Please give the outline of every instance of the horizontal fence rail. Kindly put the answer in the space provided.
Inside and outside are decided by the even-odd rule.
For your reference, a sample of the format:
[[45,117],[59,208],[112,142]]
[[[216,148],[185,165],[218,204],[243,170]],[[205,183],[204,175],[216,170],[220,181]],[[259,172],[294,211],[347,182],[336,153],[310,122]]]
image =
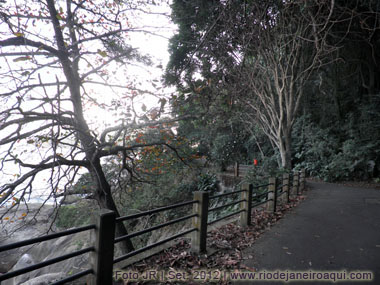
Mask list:
[[207,223],[207,225],[210,225],[220,221],[228,218],[238,214],[245,211],[244,209],[237,211],[232,213],[216,219],[212,221]]
[[187,205],[191,205],[195,203],[197,203],[198,202],[193,200],[191,201],[190,201],[179,203],[172,205],[167,206],[158,208],[156,209],[146,211],[139,213],[121,217],[117,218],[116,221],[119,222],[125,221],[127,220],[139,218],[144,216],[156,213],[167,210],[176,209],[174,208],[182,207]]
[[256,199],[266,196],[268,196],[269,191],[267,191],[263,193],[258,195],[254,195],[253,198]]
[[271,200],[265,200],[260,202],[259,202],[252,205],[252,207],[256,207],[264,204],[268,202],[269,201]]
[[213,199],[227,196],[243,192],[246,190],[238,190],[236,191],[228,192],[216,195],[210,196],[209,199]]
[[88,269],[74,274],[70,276],[53,283],[50,284],[53,285],[58,285],[65,284],[72,281],[76,280],[87,275],[92,274],[94,273],[93,269]]
[[113,263],[117,263],[128,258],[136,255],[143,252],[163,244],[193,232],[197,230],[194,228],[192,229],[190,229],[178,234],[174,235],[170,237],[157,242],[152,244],[136,250],[119,257],[114,260],[113,259]]
[[196,216],[196,214],[192,214],[184,217],[179,218],[174,220],[151,227],[140,231],[123,236],[116,238],[115,239],[115,243],[117,243],[126,239],[131,238],[147,233],[161,228],[167,226],[184,221]]
[[[96,249],[92,246],[70,253],[44,261],[23,268],[8,272],[4,274],[0,275],[0,282],[26,273],[48,266],[68,259],[94,251]],[[22,241],[0,246],[0,252],[8,251],[9,250],[19,248],[24,246],[31,245],[61,237],[83,232],[88,230],[95,229],[95,225],[91,224],[93,225],[89,225],[55,233]],[[65,282],[73,281],[85,275],[91,274],[93,272],[92,268],[87,270],[79,273],[74,276],[70,276],[70,280]],[[57,284],[63,284],[62,282]]]
[[83,249],[67,254],[45,261],[29,266],[13,271],[4,274],[0,276],[0,281],[1,281],[17,276],[36,270],[45,267],[59,262],[65,260],[84,254],[95,250],[94,247],[88,247],[84,249]]
[[[100,213],[96,224],[89,225],[22,241],[0,246],[0,252],[6,251],[41,242],[90,230],[93,235],[93,245],[83,249],[0,275],[0,282],[31,271],[90,252],[91,267],[87,269],[64,278],[51,284],[64,284],[88,275],[87,284],[93,285],[112,284],[113,265],[134,256],[184,236],[191,234],[191,250],[198,253],[207,252],[206,243],[208,226],[240,214],[240,225],[244,227],[251,225],[251,216],[253,208],[266,204],[264,209],[269,212],[276,212],[280,203],[289,203],[292,197],[300,194],[305,188],[305,171],[296,171],[290,174],[284,173],[281,178],[270,177],[267,184],[258,185],[242,184],[239,190],[213,195],[203,191],[194,192],[193,200],[179,203],[117,218],[114,212],[103,209]],[[129,239],[175,224],[192,219],[191,228],[133,251],[114,257],[114,245],[123,241]],[[117,237],[115,235],[116,223],[137,219],[149,215],[190,205],[193,207],[192,212],[187,215],[155,225],[145,229]],[[238,211],[234,206],[232,211],[209,222],[209,214],[235,205],[240,205]],[[218,205],[210,208],[210,200],[236,195],[237,193],[241,196],[234,196],[233,201]],[[240,170],[247,172],[251,166],[235,164],[235,176],[241,175]],[[260,189],[266,188],[263,193]],[[217,199],[217,203],[223,202]]]
[[95,229],[95,225],[88,225],[86,226],[80,227],[56,233],[30,239],[13,243],[1,246],[0,247],[0,252],[17,248],[41,242],[46,241],[60,237],[69,235],[85,231],[92,229]]
[[259,188],[266,187],[272,185],[272,183],[267,183],[269,184],[257,185],[258,186],[254,185],[253,187],[255,188]]
[[241,200],[231,202],[217,207],[212,208],[208,210],[209,212],[216,211],[217,211],[224,208],[234,205],[239,204],[244,201],[246,201],[245,199],[241,199]]

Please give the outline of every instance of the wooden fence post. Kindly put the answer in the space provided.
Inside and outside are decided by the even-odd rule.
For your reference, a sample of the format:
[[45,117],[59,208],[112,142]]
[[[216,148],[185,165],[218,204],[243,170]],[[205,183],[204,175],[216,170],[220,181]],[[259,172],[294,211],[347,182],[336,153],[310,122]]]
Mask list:
[[299,194],[299,174],[300,173],[296,172],[294,173],[293,174],[293,185],[292,194],[296,196],[297,195]]
[[245,227],[251,225],[251,219],[252,199],[253,186],[254,185],[246,183],[242,185],[242,190],[246,190],[242,192],[241,193],[241,197],[242,201],[243,199],[246,201],[241,202],[241,209],[245,210],[240,213],[240,223],[242,227]]
[[276,177],[274,179],[274,193],[273,200],[274,198],[273,209],[273,213],[275,213],[277,208],[278,200],[278,188],[277,190],[278,185],[278,181]]
[[198,215],[193,217],[192,221],[193,227],[197,229],[197,230],[193,232],[191,243],[192,251],[199,253],[206,252],[207,228],[208,215],[209,199],[209,193],[204,191],[195,191],[194,194],[194,200],[199,202],[193,204],[193,213]]
[[301,194],[305,189],[305,182],[306,174],[305,169],[302,169],[301,172],[300,182],[300,186]]
[[289,188],[290,190],[289,183],[289,175],[288,173],[284,173],[283,176],[282,180],[282,184],[283,192],[286,192],[286,203],[289,203],[290,201],[290,195]]
[[102,209],[96,223],[96,227],[94,231],[95,243],[94,242],[95,251],[91,253],[91,263],[94,273],[89,276],[88,284],[95,285],[112,284],[113,270],[114,249],[115,227],[115,222],[116,216],[115,212],[111,211],[107,209]]
[[239,177],[239,163],[237,162],[235,162],[234,171],[234,175],[235,177]]
[[270,193],[268,193],[268,198],[267,211],[270,212],[275,212],[276,210],[276,206],[277,192],[276,187],[277,189],[277,182],[275,177],[270,177],[269,180],[268,192],[272,192]]

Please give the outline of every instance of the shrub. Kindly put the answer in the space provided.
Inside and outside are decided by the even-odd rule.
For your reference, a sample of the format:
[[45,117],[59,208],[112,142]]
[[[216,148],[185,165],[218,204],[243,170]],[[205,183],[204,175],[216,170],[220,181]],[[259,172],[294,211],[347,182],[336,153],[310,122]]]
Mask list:
[[72,205],[64,205],[59,208],[57,217],[56,222],[56,227],[61,228],[67,229],[68,228],[77,227],[90,224],[94,222],[97,211],[94,206],[90,203],[86,201],[82,201]]

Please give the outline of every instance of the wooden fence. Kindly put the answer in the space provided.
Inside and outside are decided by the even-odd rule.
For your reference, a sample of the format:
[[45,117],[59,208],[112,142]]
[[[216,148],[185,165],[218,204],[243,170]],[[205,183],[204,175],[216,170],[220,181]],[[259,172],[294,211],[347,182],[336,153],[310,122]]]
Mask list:
[[[201,191],[195,192],[193,200],[155,209],[132,215],[117,218],[114,212],[107,210],[102,210],[95,224],[86,226],[6,245],[0,247],[0,252],[17,248],[89,230],[93,231],[94,240],[92,246],[58,257],[0,275],[0,282],[32,271],[77,256],[87,253],[91,254],[91,267],[51,284],[63,284],[87,276],[89,284],[95,284],[99,285],[112,284],[113,265],[143,252],[156,247],[183,236],[191,234],[191,250],[198,253],[206,252],[207,231],[209,226],[232,216],[239,215],[239,222],[242,227],[250,226],[252,209],[261,205],[267,211],[275,213],[280,203],[288,203],[292,197],[301,193],[305,188],[305,170],[299,172],[295,172],[291,175],[285,174],[280,178],[270,177],[267,184],[261,185],[243,184],[239,190],[215,195]],[[136,250],[117,257],[114,256],[114,244],[176,223],[192,219],[191,227],[183,232]],[[135,219],[148,215],[186,206],[192,204],[192,211],[189,215],[166,222],[146,229],[123,236],[115,237],[115,228],[117,223]],[[239,208],[233,212],[209,222],[209,213],[240,204]],[[210,208],[210,201],[223,199],[232,195],[239,195],[237,200]]]

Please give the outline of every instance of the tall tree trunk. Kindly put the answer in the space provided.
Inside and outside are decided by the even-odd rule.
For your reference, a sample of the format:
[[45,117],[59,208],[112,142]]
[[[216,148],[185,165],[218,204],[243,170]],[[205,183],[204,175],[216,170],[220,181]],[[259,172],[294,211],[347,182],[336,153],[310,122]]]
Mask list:
[[[96,194],[95,196],[101,208],[105,208],[113,211],[116,213],[116,217],[120,217],[120,214],[117,208],[111,193],[111,188],[105,176],[99,160],[100,159],[96,159],[93,163],[90,172],[94,180],[97,184]],[[122,252],[124,253],[133,251],[134,247],[130,239],[123,240],[125,241],[119,243]],[[116,223],[116,236],[123,236],[129,234],[125,226],[122,222]]]
[[[57,17],[58,13],[56,9],[54,0],[47,0],[47,4],[54,29],[58,49],[60,53],[59,57],[68,85],[73,108],[78,137],[85,151],[86,159],[90,164],[89,171],[94,181],[96,181],[97,187],[95,196],[101,208],[106,208],[115,212],[117,217],[120,216],[119,212],[112,197],[111,188],[104,174],[99,157],[93,156],[97,149],[87,123],[84,117],[82,100],[80,88],[81,86],[81,77],[79,74],[79,57],[80,59],[79,49],[75,33],[72,30],[71,39],[74,44],[74,50],[76,59],[72,61],[71,60],[59,21]],[[122,252],[134,251],[134,247],[129,239],[128,239],[121,243]],[[119,236],[128,234],[127,230],[123,223],[117,223],[116,228],[116,234]]]
[[284,168],[288,170],[291,170],[292,168],[292,163],[291,158],[292,160],[291,154],[292,150],[291,135],[289,132],[285,137],[285,159]]
[[[54,0],[47,0],[47,4],[53,26],[59,54],[58,56],[64,73],[66,78],[70,93],[70,98],[72,102],[75,122],[75,128],[79,139],[85,152],[86,160],[90,165],[88,168],[93,180],[97,185],[95,196],[101,208],[106,208],[115,212],[117,217],[121,216],[116,206],[111,193],[111,188],[104,174],[99,158],[95,155],[97,147],[94,143],[95,140],[90,131],[84,116],[83,105],[81,93],[81,83],[82,79],[79,73],[79,65],[80,53],[75,32],[70,27],[70,35],[73,46],[73,55],[68,49],[63,34],[61,25],[57,16],[58,14],[56,9]],[[122,252],[134,251],[134,247],[129,239],[121,243]],[[117,223],[116,228],[116,234],[119,236],[128,234],[127,230],[123,223]],[[70,56],[72,56],[76,59],[71,60]],[[70,5],[67,7],[69,12]],[[67,19],[70,21],[70,17]]]
[[291,136],[289,131],[287,131],[278,137],[279,145],[279,150],[281,158],[281,165],[284,169],[289,170],[293,169],[292,168],[291,157],[292,144],[291,146]]

